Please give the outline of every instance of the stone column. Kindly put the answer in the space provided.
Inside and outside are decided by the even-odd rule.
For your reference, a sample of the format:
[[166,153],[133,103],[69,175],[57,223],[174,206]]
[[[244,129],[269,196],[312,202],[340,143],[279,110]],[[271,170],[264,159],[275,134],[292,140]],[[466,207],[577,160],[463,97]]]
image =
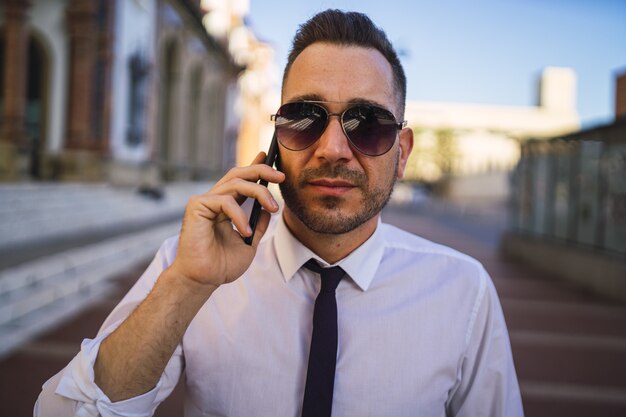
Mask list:
[[101,61],[104,65],[102,108],[102,129],[99,140],[99,150],[104,155],[108,155],[110,151],[109,147],[112,94],[112,73],[113,59],[114,37],[115,13],[116,2],[108,0],[104,4],[106,16],[104,26],[100,28],[100,32],[98,36],[98,53]]
[[4,106],[0,131],[0,179],[9,180],[15,180],[27,175],[28,155],[28,139],[25,127],[26,96],[27,92],[28,38],[29,37],[27,12],[30,6],[30,0],[4,0],[5,9],[4,60],[5,70],[4,79],[0,81],[0,88],[3,88]]
[[1,141],[19,145],[23,145],[27,142],[25,126],[24,127],[26,101],[28,53],[28,30],[27,11],[30,6],[30,0],[5,0],[5,71],[3,83],[4,93],[4,110],[2,130],[0,136]]
[[97,11],[97,3],[93,0],[70,0],[67,11],[68,30],[70,35],[70,87],[68,121],[67,148],[88,150],[94,146],[93,133],[91,128],[93,107],[92,105],[94,89],[94,72],[98,49],[98,28],[96,19]]

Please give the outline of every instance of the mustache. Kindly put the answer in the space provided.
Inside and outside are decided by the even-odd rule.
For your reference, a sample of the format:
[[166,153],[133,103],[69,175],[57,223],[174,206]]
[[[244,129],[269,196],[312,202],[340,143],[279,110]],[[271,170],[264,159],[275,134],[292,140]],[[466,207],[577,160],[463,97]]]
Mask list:
[[311,181],[321,178],[332,178],[345,180],[360,188],[364,188],[367,184],[367,177],[364,172],[349,169],[344,165],[336,165],[326,164],[319,167],[303,169],[298,176],[298,185],[302,187],[306,186]]

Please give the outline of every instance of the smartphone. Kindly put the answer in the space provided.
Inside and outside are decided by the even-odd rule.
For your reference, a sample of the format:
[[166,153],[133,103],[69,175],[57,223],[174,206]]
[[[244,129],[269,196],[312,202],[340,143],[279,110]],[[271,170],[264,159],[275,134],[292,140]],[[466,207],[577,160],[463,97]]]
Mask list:
[[[257,224],[261,210],[261,205],[257,199],[254,202],[249,221],[249,223],[252,233],[249,237],[244,237],[244,242],[249,245],[251,245],[253,240]],[[269,149],[264,163],[269,166],[273,166],[275,164],[278,154],[278,148],[277,133],[275,129]],[[260,184],[266,187],[268,186],[268,182],[264,180],[260,180],[259,184]]]

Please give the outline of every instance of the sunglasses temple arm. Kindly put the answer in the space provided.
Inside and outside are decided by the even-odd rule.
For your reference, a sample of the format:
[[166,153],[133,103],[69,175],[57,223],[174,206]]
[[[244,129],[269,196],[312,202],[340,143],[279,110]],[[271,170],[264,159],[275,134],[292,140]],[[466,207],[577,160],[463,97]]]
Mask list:
[[[260,214],[261,210],[261,205],[258,200],[255,199],[251,213],[249,223],[252,233],[249,237],[245,237],[243,240],[247,245],[251,245],[255,234],[256,228]],[[278,152],[278,147],[277,132],[275,129],[272,139],[266,158],[264,163],[270,167],[274,165]],[[266,187],[268,186],[268,182],[265,180],[260,180],[259,184]]]

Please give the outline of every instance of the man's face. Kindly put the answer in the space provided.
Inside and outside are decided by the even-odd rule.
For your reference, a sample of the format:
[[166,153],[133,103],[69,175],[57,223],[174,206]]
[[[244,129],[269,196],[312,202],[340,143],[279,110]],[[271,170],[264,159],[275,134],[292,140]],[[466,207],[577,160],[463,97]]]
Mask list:
[[[371,225],[377,221],[378,215],[390,197],[396,179],[402,177],[406,161],[412,145],[412,131],[403,128],[393,147],[384,155],[372,157],[360,153],[350,145],[343,131],[338,117],[331,117],[327,127],[317,142],[302,151],[292,151],[280,146],[280,168],[286,175],[286,180],[280,186],[286,204],[285,215],[287,222],[298,221],[317,233],[336,234],[346,233],[366,224]],[[304,50],[293,63],[283,87],[283,102],[313,100],[330,102],[323,104],[330,113],[342,113],[351,102],[372,102],[398,114],[391,66],[382,55],[374,49],[351,46],[340,46],[323,43],[315,43]]]

